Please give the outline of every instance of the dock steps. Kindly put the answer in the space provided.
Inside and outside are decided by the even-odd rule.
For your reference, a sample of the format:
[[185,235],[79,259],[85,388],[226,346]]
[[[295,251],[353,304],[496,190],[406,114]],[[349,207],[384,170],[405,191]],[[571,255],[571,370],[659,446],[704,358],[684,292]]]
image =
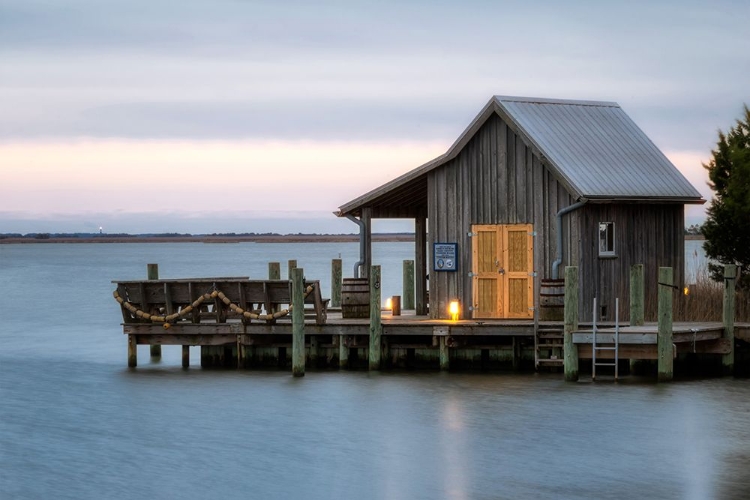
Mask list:
[[[614,344],[602,345],[597,344],[597,326],[596,322],[597,314],[597,299],[594,297],[593,304],[592,344],[592,381],[596,381],[596,367],[614,367],[614,380],[617,381],[619,375],[618,371],[619,357],[619,298],[615,298],[615,327]],[[614,351],[614,361],[597,361],[597,352],[602,351]]]
[[539,325],[538,319],[535,313],[535,323],[534,327],[535,333],[534,337],[535,343],[535,369],[546,368],[563,368],[563,361],[564,337],[562,324],[550,326],[545,324],[544,326]]

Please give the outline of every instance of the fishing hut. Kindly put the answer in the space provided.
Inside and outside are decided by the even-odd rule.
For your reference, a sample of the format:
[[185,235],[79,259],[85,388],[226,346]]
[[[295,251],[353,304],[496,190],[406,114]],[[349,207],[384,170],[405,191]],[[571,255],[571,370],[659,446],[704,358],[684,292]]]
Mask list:
[[[349,367],[364,359],[366,367],[407,366],[421,360],[444,369],[506,362],[516,368],[533,359],[533,367],[564,366],[567,379],[577,379],[579,358],[599,358],[667,359],[688,339],[667,320],[667,294],[684,286],[684,206],[706,201],[616,103],[493,96],[445,154],[341,206],[335,215],[350,219],[360,227],[360,257],[350,278],[341,278],[340,263],[331,296],[341,296],[341,313],[327,314],[318,284],[292,279],[279,283],[252,284],[213,279],[209,291],[201,291],[200,282],[189,286],[181,302],[176,302],[175,283],[156,283],[152,298],[145,284],[117,282],[130,345],[167,343],[220,346],[242,366],[258,365],[267,357],[283,366],[290,360],[296,374],[308,363]],[[414,219],[415,236],[414,263],[404,281],[405,302],[415,308],[411,315],[382,314],[379,266],[372,266],[372,220],[380,218]],[[733,350],[734,325],[713,324],[688,327],[693,348],[728,356]],[[637,330],[624,333],[622,352],[607,328],[618,330],[621,320]],[[145,320],[143,305],[155,303],[155,294],[161,301],[155,319]],[[646,325],[649,305],[658,304],[659,324]],[[317,321],[305,321],[304,304],[312,304]],[[293,306],[293,289],[311,290]],[[138,303],[131,290],[146,287]],[[288,314],[273,316],[280,311],[295,311],[296,321]],[[201,299],[215,304],[207,311]],[[205,324],[202,316],[216,316]],[[131,299],[123,299],[127,287]],[[161,321],[168,330],[159,331]]]

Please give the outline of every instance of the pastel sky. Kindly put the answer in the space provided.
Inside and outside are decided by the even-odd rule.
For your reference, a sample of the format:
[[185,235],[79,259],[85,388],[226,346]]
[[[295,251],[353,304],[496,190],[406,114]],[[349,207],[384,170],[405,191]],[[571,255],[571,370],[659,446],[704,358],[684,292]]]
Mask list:
[[[331,214],[340,205],[444,152],[493,94],[616,101],[705,196],[712,198],[702,166],[717,141],[717,130],[730,127],[750,100],[750,1],[698,1],[397,1],[263,2],[220,0],[202,1],[0,0],[0,232],[64,232],[104,230],[108,232],[356,232],[356,226]],[[376,223],[375,230],[410,230],[410,223]],[[700,222],[705,206],[688,209],[688,222]]]

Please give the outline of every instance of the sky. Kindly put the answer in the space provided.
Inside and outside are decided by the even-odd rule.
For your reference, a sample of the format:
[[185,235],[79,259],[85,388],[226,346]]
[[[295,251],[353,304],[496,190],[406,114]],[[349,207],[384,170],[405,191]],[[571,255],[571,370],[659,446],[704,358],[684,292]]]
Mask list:
[[[332,214],[339,206],[445,152],[493,94],[616,101],[709,201],[712,195],[702,163],[709,160],[719,129],[726,130],[741,116],[743,102],[750,104],[750,1],[694,1],[402,1],[260,2],[233,0],[194,1],[0,0],[0,233],[60,232],[197,233],[232,232],[324,233],[357,232],[357,226]],[[374,231],[412,230],[410,221],[375,221]],[[686,223],[700,223],[706,206],[688,208]]]

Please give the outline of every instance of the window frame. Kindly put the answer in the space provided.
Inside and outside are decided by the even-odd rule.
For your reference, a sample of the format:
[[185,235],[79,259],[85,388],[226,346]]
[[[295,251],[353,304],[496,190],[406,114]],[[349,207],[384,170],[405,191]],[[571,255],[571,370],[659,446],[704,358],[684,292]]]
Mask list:
[[[616,252],[617,248],[616,243],[616,229],[614,221],[600,221],[598,225],[598,235],[597,239],[598,255],[601,258],[613,258],[617,256]],[[602,243],[605,243],[606,247],[603,251],[602,247]],[[609,243],[611,243],[611,250],[609,247]]]

